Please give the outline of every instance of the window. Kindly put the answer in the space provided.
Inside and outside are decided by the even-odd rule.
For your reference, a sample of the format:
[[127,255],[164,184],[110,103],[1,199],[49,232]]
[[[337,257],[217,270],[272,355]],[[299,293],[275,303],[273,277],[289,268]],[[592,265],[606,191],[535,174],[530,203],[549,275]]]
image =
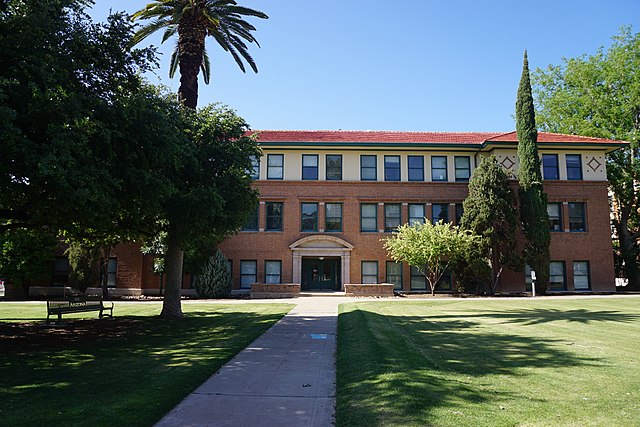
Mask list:
[[573,261],[574,290],[590,290],[590,274],[589,261]]
[[450,270],[446,269],[436,284],[436,290],[443,291],[448,291],[452,289],[452,278]]
[[402,290],[402,263],[391,261],[386,261],[386,283],[394,284],[394,289],[398,290]]
[[559,232],[563,231],[562,210],[562,203],[547,203],[547,211],[549,219],[549,230],[552,231]]
[[550,261],[549,280],[549,289],[553,291],[559,291],[566,290],[565,279],[565,263],[562,261]]
[[378,284],[378,261],[362,261],[361,267],[362,269],[361,274],[362,272],[361,283],[364,284]]
[[302,180],[318,180],[318,155],[302,155]]
[[361,210],[361,231],[366,232],[377,232],[377,204],[361,204],[360,208]]
[[410,270],[410,290],[427,290],[427,284],[425,276],[415,267],[411,265]]
[[281,284],[281,270],[282,262],[278,260],[279,261],[265,261],[265,284]]
[[401,224],[401,204],[384,204],[385,224],[385,231],[388,232],[395,231]]
[[326,180],[342,180],[342,155],[326,155]]
[[385,181],[401,181],[400,164],[400,156],[384,156],[384,169]]
[[569,227],[570,231],[575,232],[586,232],[586,214],[585,203],[581,202],[568,203],[569,213]]
[[309,232],[318,231],[318,203],[301,203],[301,231],[305,232]]
[[240,288],[250,288],[252,284],[257,282],[257,261],[253,260],[242,260],[240,263]]
[[116,286],[117,270],[117,258],[115,257],[111,257],[108,259],[107,268],[107,287],[111,288],[115,288]]
[[448,209],[449,204],[432,204],[432,223],[437,224],[441,219],[445,223],[449,222]]
[[266,202],[266,231],[282,231],[283,227],[283,202]]
[[566,158],[567,180],[583,180],[582,170],[581,159],[581,154],[566,154]]
[[248,219],[242,227],[241,231],[258,231],[259,206],[260,205],[257,205],[254,210],[254,212],[250,215]]
[[325,222],[326,220],[325,229],[326,232],[342,232],[342,203],[326,203],[325,208]]
[[424,156],[408,156],[408,181],[424,181]]
[[250,156],[252,167],[249,173],[252,180],[258,180],[260,175],[260,158],[257,156],[253,155],[251,156]]
[[469,156],[455,156],[454,160],[455,166],[455,182],[468,182],[470,178],[471,173],[470,158]]
[[545,180],[559,180],[558,154],[542,154],[543,170],[543,175]]
[[409,224],[419,223],[422,224],[425,222],[425,204],[409,204]]
[[267,157],[267,179],[282,180],[284,175],[284,154],[269,154]]
[[366,181],[377,181],[377,155],[361,155],[361,180]]
[[53,265],[52,286],[63,286],[67,284],[69,276],[69,263],[67,257],[55,257]]
[[447,156],[431,156],[432,181],[448,181],[447,166]]
[[456,203],[455,206],[455,225],[461,226],[461,221],[464,214],[464,210],[463,203]]

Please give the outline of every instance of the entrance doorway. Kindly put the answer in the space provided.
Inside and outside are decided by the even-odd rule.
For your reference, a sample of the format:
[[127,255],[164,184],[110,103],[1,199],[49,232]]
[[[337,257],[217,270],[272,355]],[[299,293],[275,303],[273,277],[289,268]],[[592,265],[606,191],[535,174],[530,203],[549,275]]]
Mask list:
[[302,277],[301,290],[339,290],[340,278],[340,258],[334,257],[321,257],[317,258],[307,257],[302,257]]

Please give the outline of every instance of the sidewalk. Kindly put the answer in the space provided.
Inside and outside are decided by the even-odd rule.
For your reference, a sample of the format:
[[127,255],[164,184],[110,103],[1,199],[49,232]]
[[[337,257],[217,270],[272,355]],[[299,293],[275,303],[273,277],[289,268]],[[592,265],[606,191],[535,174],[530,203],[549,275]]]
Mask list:
[[339,297],[312,297],[286,301],[298,303],[296,307],[265,333],[225,365],[220,370],[185,399],[159,422],[158,426],[333,426],[335,405],[335,360],[338,305],[351,299]]

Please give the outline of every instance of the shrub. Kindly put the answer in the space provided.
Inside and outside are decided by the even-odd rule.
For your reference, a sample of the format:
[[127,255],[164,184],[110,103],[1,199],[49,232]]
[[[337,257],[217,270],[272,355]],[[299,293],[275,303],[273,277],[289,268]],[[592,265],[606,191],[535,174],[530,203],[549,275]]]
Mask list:
[[229,296],[231,292],[231,273],[228,261],[219,249],[215,255],[209,258],[202,267],[196,278],[194,285],[196,290],[200,296],[207,298],[224,298]]

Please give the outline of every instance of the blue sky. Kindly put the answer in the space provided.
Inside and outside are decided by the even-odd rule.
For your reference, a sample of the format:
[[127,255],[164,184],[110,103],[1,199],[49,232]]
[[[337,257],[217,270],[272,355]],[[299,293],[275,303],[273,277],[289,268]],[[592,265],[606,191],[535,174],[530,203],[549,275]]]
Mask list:
[[[601,46],[607,46],[622,25],[631,25],[634,32],[640,31],[640,0],[527,1],[461,1],[297,0],[239,0],[240,4],[261,10],[269,15],[269,20],[249,19],[257,28],[256,36],[262,47],[252,46],[250,50],[258,65],[259,73],[242,73],[229,54],[219,49],[211,39],[207,44],[212,63],[212,82],[208,85],[200,84],[199,106],[219,102],[231,106],[255,129],[323,129],[434,131],[510,131],[516,128],[513,117],[516,91],[521,72],[523,50],[528,49],[531,70],[561,63],[562,58],[594,53]],[[170,40],[161,46],[159,37],[150,37],[147,43],[159,46],[162,53],[160,69],[148,79],[177,91],[180,80],[168,78],[168,61],[174,43]],[[90,13],[97,20],[104,20],[109,9],[133,12],[145,6],[148,0],[98,1]]]

